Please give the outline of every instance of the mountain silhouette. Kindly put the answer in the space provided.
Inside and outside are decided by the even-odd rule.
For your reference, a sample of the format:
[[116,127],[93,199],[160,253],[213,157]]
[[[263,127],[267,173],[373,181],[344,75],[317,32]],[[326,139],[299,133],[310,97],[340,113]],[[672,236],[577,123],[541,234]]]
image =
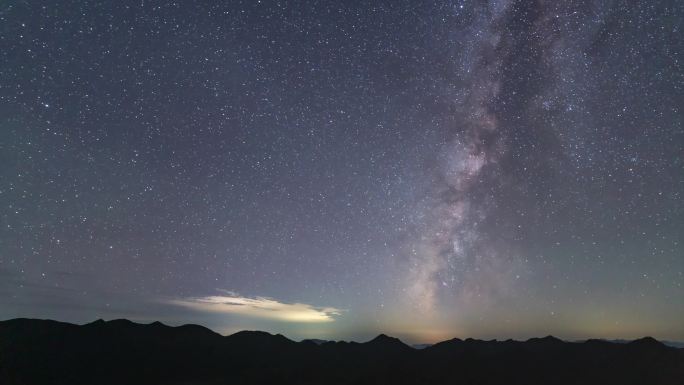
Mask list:
[[370,348],[376,351],[383,351],[387,353],[392,352],[402,352],[414,350],[411,347],[405,344],[400,340],[398,338],[390,337],[384,334],[381,334],[369,341],[364,343],[364,348]]
[[666,346],[653,338],[647,337],[626,343],[615,343],[603,340],[589,340],[582,342],[566,342],[551,336],[520,341],[453,339],[415,349],[398,339],[382,334],[364,343],[322,340],[295,342],[281,335],[257,331],[243,331],[225,337],[199,325],[168,326],[158,322],[139,324],[127,320],[95,321],[82,326],[49,320],[15,319],[0,322],[0,384],[207,384],[554,384],[684,384],[684,350]]

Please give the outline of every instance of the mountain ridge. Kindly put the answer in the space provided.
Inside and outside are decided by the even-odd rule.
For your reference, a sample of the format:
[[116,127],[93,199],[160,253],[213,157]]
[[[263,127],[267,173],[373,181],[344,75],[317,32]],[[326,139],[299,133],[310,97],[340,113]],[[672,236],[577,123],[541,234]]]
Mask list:
[[[298,342],[308,341],[318,345],[339,342],[366,344],[376,341],[388,341],[399,342],[404,345],[420,350],[446,342],[467,342],[471,341],[484,342],[551,342],[574,343],[584,343],[592,341],[613,344],[646,343],[655,343],[666,346],[678,348],[669,344],[684,345],[684,341],[660,340],[650,336],[645,336],[634,339],[612,339],[596,338],[573,340],[564,340],[552,335],[541,337],[532,337],[525,340],[516,340],[512,339],[502,340],[486,340],[468,337],[464,340],[458,337],[432,343],[420,343],[408,344],[396,337],[389,336],[383,332],[364,342],[341,340],[309,338],[303,339]],[[281,334],[258,330],[242,330],[229,334],[223,335],[199,324],[184,324],[176,326],[168,325],[160,321],[153,321],[148,323],[138,322],[122,318],[106,320],[100,318],[90,322],[79,324],[49,319],[20,317],[0,321],[0,328],[4,324],[9,324],[19,322],[40,322],[80,327],[102,325],[126,325],[156,327],[161,327],[175,329],[183,328],[200,329],[222,337],[229,337],[243,334],[266,335],[277,337],[282,337],[292,342],[297,342]]]
[[235,383],[334,384],[356,383],[431,384],[475,383],[486,384],[577,384],[681,384],[678,380],[684,378],[684,350],[669,347],[648,336],[628,343],[613,343],[600,340],[569,342],[550,336],[519,341],[509,340],[504,341],[455,338],[417,349],[406,344],[399,339],[382,334],[366,342],[324,341],[293,341],[282,335],[259,331],[243,331],[224,336],[198,325],[169,326],[159,322],[143,324],[126,320],[96,321],[82,325],[49,320],[15,319],[0,322],[0,384],[84,384],[88,383],[203,384]]

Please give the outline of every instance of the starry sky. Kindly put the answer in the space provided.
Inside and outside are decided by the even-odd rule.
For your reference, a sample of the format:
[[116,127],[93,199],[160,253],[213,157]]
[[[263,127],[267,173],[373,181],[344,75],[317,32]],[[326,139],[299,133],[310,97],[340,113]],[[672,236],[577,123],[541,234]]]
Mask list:
[[297,338],[366,339],[382,331],[410,342],[433,342],[453,337],[522,338],[551,334],[568,339],[653,337],[684,341],[684,158],[682,38],[684,3],[677,1],[548,1],[544,0],[358,1],[9,1],[0,3],[0,318],[33,317],[84,323],[100,318],[201,324],[226,334],[243,329],[261,329]]

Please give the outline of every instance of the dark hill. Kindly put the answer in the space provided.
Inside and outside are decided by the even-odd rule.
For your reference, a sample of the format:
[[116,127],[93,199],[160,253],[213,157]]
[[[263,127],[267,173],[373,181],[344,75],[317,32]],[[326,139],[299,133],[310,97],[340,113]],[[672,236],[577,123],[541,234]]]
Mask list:
[[392,352],[401,352],[412,351],[413,349],[409,346],[405,344],[397,338],[387,336],[382,333],[373,339],[363,344],[366,349],[372,349],[375,351],[382,351],[387,353]]
[[225,337],[198,325],[171,327],[160,323],[140,324],[125,320],[97,321],[82,326],[47,320],[16,319],[0,322],[0,384],[242,384],[545,384],[684,384],[684,351],[666,346],[648,337],[625,344],[593,339],[585,342],[565,342],[554,337],[534,338],[527,341],[490,341],[453,339],[420,349],[414,349],[395,338],[381,335],[366,343],[309,341],[295,342],[283,336],[255,331],[244,331]]

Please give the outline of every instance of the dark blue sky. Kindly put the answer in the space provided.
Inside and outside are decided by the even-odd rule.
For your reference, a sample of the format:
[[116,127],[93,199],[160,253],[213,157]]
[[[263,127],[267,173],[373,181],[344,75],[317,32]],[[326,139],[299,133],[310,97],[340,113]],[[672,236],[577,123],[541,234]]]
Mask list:
[[684,258],[682,84],[682,4],[675,1],[499,1],[402,2],[232,1],[221,2],[9,1],[0,7],[0,318],[35,317],[81,322],[122,317],[173,323],[198,322],[225,333],[246,328],[282,332],[292,337],[362,339],[381,331],[413,341],[433,341],[455,336],[501,338],[553,334],[566,338],[651,336],[684,340]]

